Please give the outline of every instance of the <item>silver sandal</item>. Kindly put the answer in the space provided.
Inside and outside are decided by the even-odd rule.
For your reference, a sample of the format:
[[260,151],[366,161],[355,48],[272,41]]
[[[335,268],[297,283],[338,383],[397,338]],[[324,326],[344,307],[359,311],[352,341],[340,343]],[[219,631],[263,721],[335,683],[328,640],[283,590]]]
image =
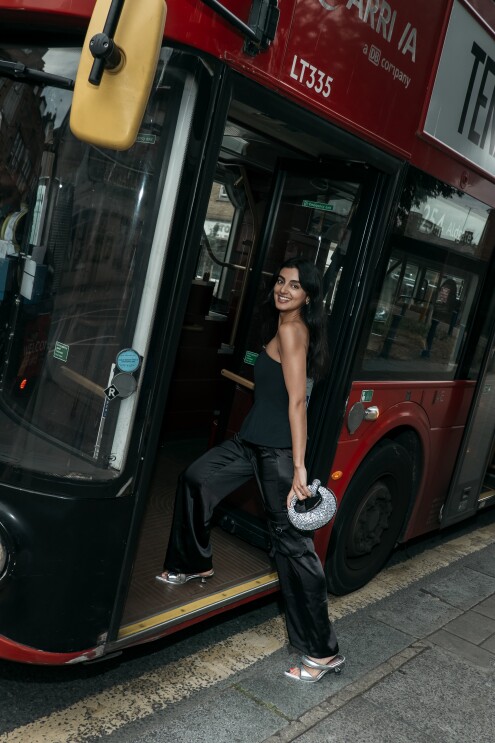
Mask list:
[[167,577],[163,576],[162,574],[155,576],[156,580],[165,583],[175,585],[183,585],[190,580],[199,579],[203,582],[210,578],[214,576],[214,572],[212,569],[211,572],[206,574],[189,574],[181,573],[173,571],[168,571]]
[[[345,657],[341,655],[337,655],[326,664],[322,664],[312,660],[307,656],[303,655],[301,659],[301,665],[299,668],[299,677],[287,671],[284,672],[285,676],[291,679],[307,683],[314,683],[320,680],[327,672],[340,673],[345,664]],[[321,671],[315,677],[305,669],[304,666],[319,670]]]

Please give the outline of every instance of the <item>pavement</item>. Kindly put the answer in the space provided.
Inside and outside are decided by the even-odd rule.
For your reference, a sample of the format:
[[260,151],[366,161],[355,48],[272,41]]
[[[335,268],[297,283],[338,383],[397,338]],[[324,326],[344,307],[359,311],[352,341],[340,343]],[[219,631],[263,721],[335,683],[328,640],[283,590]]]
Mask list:
[[[339,675],[328,674],[317,684],[303,684],[284,679],[283,672],[297,656],[285,647],[267,655],[241,671],[159,712],[142,729],[136,721],[104,739],[128,743],[172,740],[176,743],[317,743],[334,741],[340,743],[459,743],[493,743],[495,739],[495,706],[492,695],[495,688],[495,542],[462,556],[453,542],[448,548],[453,553],[448,560],[444,551],[436,564],[416,578],[412,567],[404,579],[400,566],[393,567],[379,576],[377,586],[350,595],[348,601],[354,601],[354,610],[343,610],[338,599],[329,600],[330,614],[335,603],[341,616],[335,622],[341,650],[347,659],[345,670]],[[375,601],[366,600],[366,591],[374,591]]]

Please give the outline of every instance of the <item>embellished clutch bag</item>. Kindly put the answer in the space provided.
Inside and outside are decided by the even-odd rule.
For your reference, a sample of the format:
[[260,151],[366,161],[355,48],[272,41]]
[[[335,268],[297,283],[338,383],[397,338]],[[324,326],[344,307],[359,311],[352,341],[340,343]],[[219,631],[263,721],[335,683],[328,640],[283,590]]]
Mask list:
[[288,510],[288,517],[290,522],[298,529],[304,531],[313,531],[318,529],[330,522],[335,515],[337,508],[337,502],[334,493],[326,487],[322,486],[320,480],[315,479],[308,487],[313,494],[311,498],[300,502],[295,495]]

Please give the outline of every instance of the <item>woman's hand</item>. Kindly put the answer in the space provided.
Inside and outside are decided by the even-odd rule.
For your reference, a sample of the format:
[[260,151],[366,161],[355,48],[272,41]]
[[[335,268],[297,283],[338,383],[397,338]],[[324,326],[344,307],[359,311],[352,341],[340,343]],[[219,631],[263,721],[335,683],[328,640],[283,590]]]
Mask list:
[[311,496],[311,492],[307,485],[307,474],[305,466],[294,467],[294,473],[292,486],[287,498],[287,508],[289,508],[295,494],[297,499],[302,501]]

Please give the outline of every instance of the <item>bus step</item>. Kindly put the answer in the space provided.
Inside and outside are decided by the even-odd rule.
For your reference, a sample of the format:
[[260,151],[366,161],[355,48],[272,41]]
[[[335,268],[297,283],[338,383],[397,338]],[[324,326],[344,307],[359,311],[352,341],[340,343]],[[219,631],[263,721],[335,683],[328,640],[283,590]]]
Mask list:
[[86,666],[89,665],[94,665],[100,663],[104,663],[111,660],[116,658],[122,655],[122,651],[115,651],[90,660],[84,661],[82,665]]
[[490,486],[486,479],[484,484],[478,500],[478,509],[486,508],[488,506],[495,504],[495,488]]
[[483,488],[495,490],[495,473],[491,472],[490,469],[486,472],[483,484]]

